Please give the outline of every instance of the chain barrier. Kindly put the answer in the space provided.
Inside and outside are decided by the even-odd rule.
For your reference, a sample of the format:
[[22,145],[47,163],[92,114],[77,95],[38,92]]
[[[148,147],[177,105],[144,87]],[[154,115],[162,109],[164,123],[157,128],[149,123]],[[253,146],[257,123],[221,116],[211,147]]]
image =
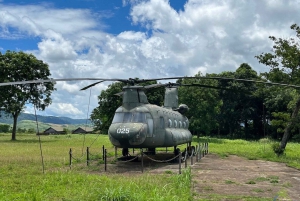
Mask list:
[[150,157],[144,153],[143,152],[144,156],[145,156],[149,159],[155,162],[164,163],[165,162],[169,162],[177,158],[178,156],[179,158],[179,154],[172,158],[168,160],[157,160]]
[[137,156],[131,159],[124,161],[119,161],[117,162],[121,162],[125,163],[133,161],[138,158],[140,154],[137,155]]

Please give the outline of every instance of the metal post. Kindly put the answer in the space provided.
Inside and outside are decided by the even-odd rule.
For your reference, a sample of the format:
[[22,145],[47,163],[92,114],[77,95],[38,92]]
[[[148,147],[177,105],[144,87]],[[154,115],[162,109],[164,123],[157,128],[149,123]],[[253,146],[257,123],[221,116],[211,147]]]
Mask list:
[[69,154],[69,166],[71,170],[72,160],[72,149],[70,147]]
[[102,148],[103,157],[102,157],[104,161],[104,156],[105,158],[104,154],[105,155],[104,151],[105,153],[104,144]]
[[193,157],[194,151],[191,147],[191,165],[193,165]]
[[209,146],[207,141],[207,155],[209,151],[208,152],[209,148],[208,150]]
[[181,165],[182,155],[180,151],[179,154],[179,158],[178,156],[179,164],[179,174],[181,174]]
[[133,153],[134,155],[134,151],[135,151],[133,147]]
[[185,168],[187,168],[187,158],[188,152],[187,154],[187,149],[185,147]]
[[108,150],[104,149],[104,158],[105,168],[105,172],[107,169],[107,151]]
[[196,155],[196,162],[200,161],[198,159],[198,150],[197,152],[198,148],[198,145],[196,145],[196,152],[197,150]]
[[117,158],[117,147],[115,145],[115,158]]
[[206,156],[205,155],[205,144],[203,144],[203,146],[202,157]]
[[89,147],[87,147],[87,166],[89,166]]
[[201,145],[199,145],[199,160],[201,160],[201,149],[202,149]]
[[143,174],[143,149],[141,149],[141,168]]

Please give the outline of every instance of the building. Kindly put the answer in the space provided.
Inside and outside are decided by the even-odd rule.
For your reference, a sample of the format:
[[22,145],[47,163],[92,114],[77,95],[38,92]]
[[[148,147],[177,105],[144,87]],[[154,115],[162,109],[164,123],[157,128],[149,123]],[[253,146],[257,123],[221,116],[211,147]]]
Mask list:
[[85,127],[85,128],[78,127],[78,128],[72,131],[72,134],[78,134],[82,133],[86,134],[89,133],[93,133],[93,128],[89,127]]
[[53,126],[51,127],[50,127],[43,132],[44,135],[55,134],[66,134],[66,133],[63,128],[64,127]]

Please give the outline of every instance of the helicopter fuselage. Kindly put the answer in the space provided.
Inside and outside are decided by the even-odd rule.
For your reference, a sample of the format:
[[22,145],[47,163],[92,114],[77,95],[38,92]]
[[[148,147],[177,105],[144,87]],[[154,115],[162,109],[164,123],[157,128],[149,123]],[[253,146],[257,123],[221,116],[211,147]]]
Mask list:
[[155,105],[149,104],[142,104],[131,109],[126,109],[125,107],[121,106],[117,109],[112,123],[108,132],[109,138],[113,145],[120,148],[148,148],[165,147],[176,146],[182,144],[187,143],[192,141],[192,135],[188,129],[189,125],[188,118],[176,111]]

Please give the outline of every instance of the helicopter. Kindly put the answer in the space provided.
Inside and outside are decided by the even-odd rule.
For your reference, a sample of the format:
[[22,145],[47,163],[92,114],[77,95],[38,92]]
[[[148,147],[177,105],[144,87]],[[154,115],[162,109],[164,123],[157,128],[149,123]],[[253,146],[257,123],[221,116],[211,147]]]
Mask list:
[[[187,105],[183,104],[178,105],[178,86],[193,86],[220,89],[224,89],[219,87],[197,84],[183,84],[177,83],[155,84],[143,86],[138,84],[150,81],[182,79],[211,79],[231,81],[250,82],[299,88],[300,86],[294,85],[253,80],[229,78],[225,77],[186,77],[171,77],[148,79],[131,78],[127,79],[87,78],[67,78],[59,79],[37,80],[10,82],[0,83],[0,87],[9,85],[28,84],[63,81],[76,81],[91,80],[96,82],[81,89],[85,90],[105,81],[116,81],[126,83],[121,92],[114,95],[122,96],[122,105],[116,111],[113,119],[108,131],[108,135],[111,142],[116,148],[122,148],[122,156],[129,156],[129,148],[146,148],[150,153],[155,154],[158,147],[174,147],[174,154],[179,155],[180,149],[176,146],[183,144],[187,144],[187,151],[190,155],[196,147],[191,146],[192,139],[192,135],[189,129],[189,119],[184,115],[189,109]],[[145,91],[151,89],[161,87],[165,87],[165,94],[163,106],[154,105],[149,103],[146,96]]]

